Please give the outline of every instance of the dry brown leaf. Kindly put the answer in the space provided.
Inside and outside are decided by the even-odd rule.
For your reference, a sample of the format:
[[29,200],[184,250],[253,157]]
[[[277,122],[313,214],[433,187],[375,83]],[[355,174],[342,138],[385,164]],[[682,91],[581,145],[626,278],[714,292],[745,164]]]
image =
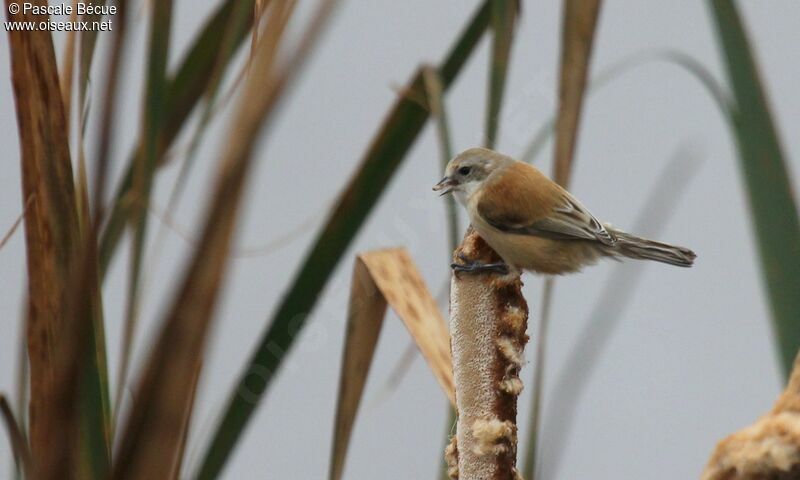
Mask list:
[[405,325],[451,403],[455,405],[453,376],[448,334],[445,323],[435,301],[409,255],[405,249],[388,249],[364,253],[358,256],[355,263],[351,288],[347,330],[340,381],[330,475],[331,480],[341,479],[350,437],[388,303]]
[[278,52],[283,42],[285,29],[297,4],[294,0],[275,1],[267,17],[264,34],[259,40],[253,64],[231,128],[231,136],[222,153],[199,244],[182,279],[180,290],[166,316],[160,333],[143,369],[134,398],[134,404],[125,424],[112,475],[113,480],[161,478],[167,472],[173,472],[182,448],[181,444],[187,425],[187,410],[191,408],[197,375],[220,287],[230,255],[232,237],[246,178],[253,159],[252,150],[263,127],[292,77],[303,63],[330,13],[334,0],[325,0],[319,7],[299,46],[291,54],[286,63],[277,64]]
[[175,462],[168,477],[172,480],[181,480],[181,472],[184,461],[185,454],[189,438],[190,422],[194,409],[195,399],[197,391],[197,385],[199,380],[202,367],[198,367],[195,372],[189,389],[191,393],[188,403],[188,407],[184,413],[184,416],[181,422],[181,429],[182,434],[179,440],[177,452],[175,456]]
[[562,47],[559,92],[559,107],[556,125],[555,156],[555,168],[554,179],[565,188],[569,181],[570,167],[573,160],[581,110],[587,79],[589,62],[591,55],[595,29],[602,0],[565,0],[564,5],[564,14],[562,30]]
[[370,273],[373,280],[389,304],[406,326],[432,370],[437,380],[452,404],[455,404],[449,338],[445,321],[439,312],[436,302],[407,252],[403,249],[393,249],[372,252],[358,256]]
[[186,426],[185,417],[194,395],[194,379],[202,361],[202,355],[212,315],[229,256],[233,230],[255,139],[269,110],[269,104],[262,101],[247,101],[263,95],[263,91],[255,92],[256,82],[268,93],[276,88],[274,64],[283,31],[290,16],[290,7],[293,1],[279,3],[268,20],[267,31],[256,52],[255,63],[257,67],[252,74],[235,119],[232,140],[226,145],[215,180],[213,199],[208,207],[200,243],[183,278],[181,290],[174,300],[155,345],[142,372],[131,412],[126,421],[112,475],[113,479],[150,479],[174,470]]
[[[72,409],[57,402],[61,395],[56,391],[61,371],[67,367],[56,360],[56,348],[66,328],[65,288],[74,263],[78,239],[77,216],[65,116],[51,35],[46,31],[8,32],[21,153],[22,187],[23,199],[33,198],[25,213],[25,228],[28,280],[28,317],[27,332],[30,367],[30,442],[32,454],[42,478],[69,478],[64,467],[71,464],[72,445]],[[26,13],[8,14],[9,21],[46,21],[48,17]],[[40,7],[48,4],[45,0],[33,2]],[[6,0],[7,12],[12,0]]]

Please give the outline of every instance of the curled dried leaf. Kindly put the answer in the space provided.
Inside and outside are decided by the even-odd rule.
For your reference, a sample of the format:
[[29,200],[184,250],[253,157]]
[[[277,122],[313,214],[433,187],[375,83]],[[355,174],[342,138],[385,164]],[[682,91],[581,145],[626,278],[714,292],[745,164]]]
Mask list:
[[349,441],[387,306],[392,308],[405,325],[451,403],[455,404],[452,365],[449,348],[449,335],[434,298],[429,291],[408,253],[403,249],[389,249],[364,253],[358,256],[354,268],[348,316],[348,322],[339,389],[330,475],[331,480],[341,479]]

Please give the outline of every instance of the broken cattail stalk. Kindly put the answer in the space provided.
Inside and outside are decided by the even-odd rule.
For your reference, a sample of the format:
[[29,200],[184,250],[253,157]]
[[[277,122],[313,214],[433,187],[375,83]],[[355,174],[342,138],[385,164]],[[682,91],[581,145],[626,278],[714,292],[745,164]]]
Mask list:
[[[462,480],[521,479],[516,469],[517,437],[517,399],[522,389],[519,373],[523,360],[523,350],[528,338],[526,334],[528,309],[521,292],[522,283],[518,273],[503,274],[491,273],[461,273],[455,272],[451,282],[450,330],[458,416],[456,433],[445,453],[450,477]],[[501,261],[498,255],[470,228],[456,254],[455,262],[497,263]]]
[[800,478],[800,353],[798,353],[788,385],[776,402],[771,411],[753,424],[723,439],[717,446],[702,475],[701,480],[740,480],[793,479]]

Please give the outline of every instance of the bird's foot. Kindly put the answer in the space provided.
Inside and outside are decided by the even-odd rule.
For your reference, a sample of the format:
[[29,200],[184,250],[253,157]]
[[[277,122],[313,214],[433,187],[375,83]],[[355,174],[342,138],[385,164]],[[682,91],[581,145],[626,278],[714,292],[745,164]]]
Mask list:
[[503,275],[509,274],[509,267],[504,263],[490,263],[470,262],[460,252],[457,257],[465,263],[451,263],[451,269],[456,272],[475,273],[497,273]]

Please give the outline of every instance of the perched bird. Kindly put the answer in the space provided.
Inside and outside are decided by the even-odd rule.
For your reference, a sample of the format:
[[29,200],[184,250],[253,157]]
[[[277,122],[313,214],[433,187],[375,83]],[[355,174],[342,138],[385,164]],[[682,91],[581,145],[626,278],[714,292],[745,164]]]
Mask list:
[[446,175],[433,189],[443,195],[452,192],[468,213],[472,225],[481,237],[499,254],[506,264],[453,265],[454,269],[464,271],[478,271],[482,270],[507,271],[506,265],[518,270],[528,270],[546,274],[564,274],[579,271],[583,266],[592,264],[602,257],[644,259],[685,267],[691,266],[696,256],[690,249],[657,242],[631,235],[599,221],[572,195],[532,166],[486,148],[471,148],[456,156],[446,167]]

